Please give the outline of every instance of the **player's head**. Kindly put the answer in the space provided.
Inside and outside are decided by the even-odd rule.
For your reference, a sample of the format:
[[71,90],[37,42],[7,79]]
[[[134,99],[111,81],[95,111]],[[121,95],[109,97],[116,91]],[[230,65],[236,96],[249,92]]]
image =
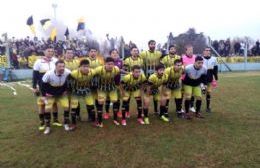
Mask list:
[[86,74],[89,72],[89,61],[85,59],[84,59],[80,61],[79,70],[80,68],[81,73]]
[[111,49],[109,53],[110,57],[111,57],[115,60],[119,58],[119,54],[117,49],[112,49],[112,51]]
[[141,67],[138,65],[134,65],[132,68],[132,73],[134,78],[138,78],[141,74]]
[[114,66],[114,59],[111,57],[107,57],[105,60],[105,70],[108,71],[112,71]]
[[182,61],[180,59],[176,59],[174,62],[174,69],[175,71],[179,71],[182,67]]
[[65,50],[65,59],[71,60],[72,58],[73,60],[74,52],[72,48],[68,48],[66,49]]
[[95,59],[97,55],[97,49],[94,47],[90,47],[88,52],[88,56],[91,58]]
[[185,48],[185,52],[187,56],[192,56],[193,54],[193,46],[189,44],[190,45],[186,45]]
[[206,46],[203,51],[203,56],[206,57],[210,57],[211,53],[211,48],[207,46]]
[[156,66],[155,69],[158,75],[158,76],[162,76],[164,72],[165,68],[166,67],[162,64],[160,64]]
[[174,45],[170,45],[169,48],[169,54],[174,55],[176,54],[176,46]]
[[45,57],[49,58],[50,60],[54,55],[54,48],[50,45],[48,45],[44,47],[44,53]]
[[195,59],[195,64],[194,62],[195,68],[199,69],[202,68],[203,64],[203,58],[201,56],[197,56]]
[[65,64],[63,60],[58,60],[57,62],[56,60],[55,66],[55,70],[57,75],[62,75],[64,72],[65,68]]
[[131,56],[136,57],[138,57],[139,53],[139,51],[137,47],[135,46],[131,48],[130,53],[131,51]]
[[150,51],[154,51],[156,47],[156,41],[154,40],[149,40],[148,45]]

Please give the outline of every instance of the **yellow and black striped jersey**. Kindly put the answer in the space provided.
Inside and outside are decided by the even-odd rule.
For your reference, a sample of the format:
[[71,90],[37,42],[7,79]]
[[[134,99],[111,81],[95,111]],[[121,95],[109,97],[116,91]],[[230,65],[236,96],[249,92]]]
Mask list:
[[93,69],[89,69],[89,72],[86,74],[81,73],[80,69],[75,69],[77,70],[73,70],[70,75],[71,75],[71,77],[74,81],[75,79],[75,85],[73,86],[78,87],[91,87],[92,81],[95,75],[95,71]]
[[166,68],[170,67],[174,65],[174,61],[178,59],[180,59],[182,58],[178,55],[167,55],[161,59],[161,63],[165,65]]
[[137,78],[134,78],[133,74],[131,73],[130,73],[126,75],[122,78],[121,83],[130,87],[134,87],[138,85],[139,86],[145,82],[146,81],[146,77],[145,77],[144,73],[140,73],[142,74]]
[[166,84],[168,80],[168,75],[164,73],[160,78],[157,73],[153,73],[148,79],[148,83],[153,87],[151,88],[157,88],[164,84]]
[[183,73],[183,69],[180,69],[178,72],[174,71],[174,67],[168,67],[170,68],[166,68],[164,72],[164,73],[168,75],[168,81],[170,81],[174,82],[180,80],[181,77]]
[[65,67],[70,70],[72,71],[78,69],[79,65],[79,60],[77,59],[74,59],[70,60],[64,60],[65,64]]
[[160,51],[153,51],[155,52],[148,51],[144,51],[140,53],[140,58],[142,58],[144,63],[144,70],[147,76],[148,76],[155,72],[155,67],[160,63],[160,59],[162,55]]
[[139,65],[139,66],[143,67],[143,60],[139,57],[138,57],[135,59],[131,58],[133,57],[129,57],[125,59],[124,62],[124,67],[126,67],[126,69],[129,73],[131,71],[133,66],[135,65]]
[[100,60],[96,58],[97,59],[93,59],[89,57],[86,59],[88,60],[90,64],[90,68],[94,68],[93,69],[98,67],[104,65],[104,62],[103,64],[101,60],[100,62]]
[[107,71],[105,70],[105,66],[100,66],[95,69],[95,73],[100,79],[100,83],[101,85],[110,84],[114,84],[115,82],[115,77],[119,75],[120,75],[120,69],[116,66],[113,67],[112,71]]

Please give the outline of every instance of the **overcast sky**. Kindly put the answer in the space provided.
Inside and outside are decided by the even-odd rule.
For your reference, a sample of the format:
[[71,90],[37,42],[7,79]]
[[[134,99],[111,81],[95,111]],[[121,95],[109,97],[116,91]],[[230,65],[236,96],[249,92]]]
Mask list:
[[81,17],[85,17],[86,25],[94,34],[98,38],[104,37],[107,32],[112,36],[118,36],[123,35],[127,41],[132,40],[138,44],[145,43],[150,39],[154,39],[160,42],[166,41],[166,37],[170,31],[175,35],[185,31],[190,27],[194,27],[198,32],[202,32],[214,39],[219,39],[238,36],[250,36],[255,39],[260,39],[260,1],[258,0],[176,0],[98,0],[24,0],[20,1],[14,0],[1,1],[1,20],[0,33],[8,32],[9,36],[24,37],[28,35],[32,35],[29,28],[25,24],[28,17],[33,14],[36,29],[40,28],[39,20],[44,18],[53,17],[53,11],[51,4],[54,2],[58,4],[57,13],[57,20],[60,20],[71,29],[75,30],[77,26],[77,20]]

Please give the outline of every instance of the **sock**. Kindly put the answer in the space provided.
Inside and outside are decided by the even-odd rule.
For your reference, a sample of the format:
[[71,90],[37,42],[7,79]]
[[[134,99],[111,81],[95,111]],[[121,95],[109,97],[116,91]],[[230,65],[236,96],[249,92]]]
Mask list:
[[202,101],[200,100],[196,100],[196,113],[199,113],[201,108],[201,105]]
[[76,109],[76,116],[80,116],[80,103],[78,101],[78,105]]
[[190,102],[190,106],[191,108],[194,107],[194,103],[195,99],[194,96],[192,96]]
[[51,114],[49,112],[45,112],[44,115],[44,116],[46,127],[50,127]]
[[97,115],[98,123],[101,124],[102,122],[102,117],[103,105],[98,104],[97,107]]
[[166,110],[165,106],[160,106],[160,117],[164,115],[165,115],[165,110]]
[[52,113],[53,117],[53,121],[58,121],[58,112],[54,112]]
[[71,116],[72,124],[76,124],[76,109],[71,109]]
[[185,112],[188,113],[189,112],[190,104],[190,100],[185,100]]
[[182,108],[182,99],[175,99],[176,109],[176,111],[180,112]]
[[137,98],[139,99],[136,99],[137,108],[138,114],[137,118],[141,118],[142,116],[142,102],[141,98]]
[[113,114],[114,120],[118,121],[117,120],[117,114],[119,110],[119,105],[118,101],[116,102],[114,102],[113,105]]
[[153,101],[154,103],[154,112],[157,113],[158,113],[158,101],[154,99]]
[[95,122],[96,118],[95,113],[94,105],[87,105],[86,107],[90,118],[89,119],[93,122]]
[[166,107],[165,112],[165,116],[168,117],[168,113],[169,105],[170,100],[168,98],[166,101],[165,109]]
[[148,108],[145,108],[143,109],[144,113],[144,117],[148,117]]
[[210,102],[211,96],[212,95],[208,94],[206,96],[206,104],[208,110],[210,107]]
[[40,125],[44,125],[45,121],[44,123],[44,114],[41,113],[40,115],[39,113]]
[[64,115],[63,113],[64,119],[64,124],[69,124],[69,111],[64,111]]
[[128,101],[123,101],[122,108],[122,119],[125,120],[126,118],[126,106],[130,106],[128,105]]
[[106,100],[105,109],[108,114],[109,112],[110,104],[110,100]]

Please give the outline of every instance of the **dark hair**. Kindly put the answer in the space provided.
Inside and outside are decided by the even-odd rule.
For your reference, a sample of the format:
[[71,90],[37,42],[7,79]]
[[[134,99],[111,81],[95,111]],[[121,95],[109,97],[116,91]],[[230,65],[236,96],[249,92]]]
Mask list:
[[130,52],[131,51],[136,48],[137,49],[138,49],[137,46],[134,46],[130,48]]
[[179,59],[177,59],[174,61],[174,65],[178,63],[182,63],[183,62]]
[[89,61],[86,59],[84,59],[80,61],[80,66],[79,64],[80,68],[82,65],[89,65]]
[[54,49],[54,46],[52,45],[44,45],[43,48],[43,50],[52,49]]
[[138,65],[134,65],[132,68],[132,71],[136,70],[134,69],[140,70],[141,68],[142,67]]
[[93,47],[89,47],[89,50],[87,51],[96,50],[97,52],[97,48]]
[[204,50],[209,49],[211,49],[211,47],[207,46],[206,47],[205,45]]
[[118,54],[118,50],[116,49],[112,49],[109,51],[109,55],[111,55],[113,51],[116,51]]
[[157,71],[160,69],[165,69],[165,66],[162,64],[160,64],[156,66],[155,69]]
[[173,47],[176,48],[176,46],[175,45],[171,45],[168,47],[168,51],[169,50]]
[[66,48],[65,51],[65,53],[69,50],[75,51],[71,48]]
[[148,43],[149,46],[151,43],[156,43],[156,41],[154,40],[149,40]]
[[192,47],[192,48],[194,47],[190,44],[187,44],[185,47],[185,51],[187,51],[187,49]]
[[114,62],[114,59],[112,57],[108,57],[105,59],[105,63],[112,62]]
[[55,66],[57,66],[59,64],[65,64],[65,62],[63,60],[59,59],[60,60],[56,61]]
[[195,61],[195,62],[199,61],[203,61],[203,58],[200,56],[196,56]]

